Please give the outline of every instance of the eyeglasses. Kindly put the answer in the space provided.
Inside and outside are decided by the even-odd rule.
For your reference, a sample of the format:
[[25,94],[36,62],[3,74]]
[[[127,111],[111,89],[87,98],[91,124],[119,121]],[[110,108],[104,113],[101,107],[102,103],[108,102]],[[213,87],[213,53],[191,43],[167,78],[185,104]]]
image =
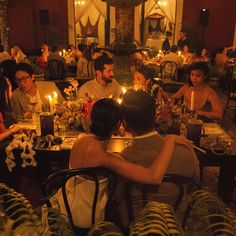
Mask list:
[[15,80],[17,84],[20,84],[21,82],[25,82],[27,79],[31,77],[31,75],[29,75],[24,78],[17,78],[16,76]]

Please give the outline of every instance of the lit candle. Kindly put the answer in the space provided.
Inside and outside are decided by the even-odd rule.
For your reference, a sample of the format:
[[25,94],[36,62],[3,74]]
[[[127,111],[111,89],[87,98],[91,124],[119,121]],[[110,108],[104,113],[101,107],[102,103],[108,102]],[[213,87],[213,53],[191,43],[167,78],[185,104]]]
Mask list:
[[50,112],[53,112],[53,102],[52,101],[53,99],[51,95],[46,96],[48,97],[49,104],[50,110]]
[[118,98],[117,101],[120,105],[122,103],[122,99]]
[[62,52],[60,50],[59,55],[62,56]]
[[66,50],[64,48],[63,50],[63,56],[67,55],[66,54]]
[[193,90],[191,93],[191,99],[190,106],[190,110],[193,111],[194,109],[195,97],[195,93]]
[[54,90],[53,95],[53,97],[52,97],[54,105],[57,104],[58,104],[58,95]]
[[125,94],[127,90],[126,89],[125,87],[122,87],[122,94]]
[[178,55],[181,56],[181,51],[178,51]]

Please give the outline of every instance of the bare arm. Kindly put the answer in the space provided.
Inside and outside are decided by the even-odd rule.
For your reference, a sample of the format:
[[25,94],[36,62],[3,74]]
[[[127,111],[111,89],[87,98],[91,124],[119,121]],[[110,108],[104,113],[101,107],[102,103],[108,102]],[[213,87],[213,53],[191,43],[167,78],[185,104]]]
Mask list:
[[6,138],[12,134],[18,131],[24,127],[18,125],[14,125],[12,126],[8,129],[7,129],[2,133],[0,135],[0,141],[4,140]]
[[157,155],[155,160],[153,164],[148,168],[131,163],[125,160],[120,159],[109,156],[108,158],[104,159],[104,163],[102,165],[107,168],[112,170],[118,174],[127,178],[134,181],[151,184],[160,184],[168,166],[171,157],[174,149],[175,143],[180,143],[190,145],[191,142],[182,137],[174,135],[168,135],[165,141],[161,152]]
[[171,96],[171,98],[178,99],[182,97],[183,96],[184,96],[185,85],[179,89],[176,93]]
[[216,93],[214,92],[213,92],[210,94],[208,99],[211,105],[212,110],[210,111],[198,111],[197,114],[201,116],[204,116],[211,119],[218,119],[218,120],[222,118],[223,114],[222,106],[221,105],[218,98]]

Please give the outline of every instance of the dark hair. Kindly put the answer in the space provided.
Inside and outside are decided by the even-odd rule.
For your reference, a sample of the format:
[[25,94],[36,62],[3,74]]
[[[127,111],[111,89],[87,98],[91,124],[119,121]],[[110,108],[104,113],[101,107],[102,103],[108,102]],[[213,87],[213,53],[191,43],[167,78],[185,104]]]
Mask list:
[[199,70],[203,72],[203,74],[207,76],[204,82],[207,81],[209,73],[209,68],[207,63],[205,62],[199,61],[201,62],[192,63],[194,64],[190,65],[188,69],[189,73],[189,85],[192,86],[192,81],[191,83],[190,75],[192,70]]
[[177,45],[172,45],[170,49],[171,52],[175,52],[176,53],[178,48]]
[[1,75],[0,76],[0,111],[5,119],[5,116],[6,112],[11,110],[10,101],[10,99],[9,94],[7,98],[6,95],[6,91],[7,93],[9,86],[8,88],[8,84],[5,77]]
[[51,53],[54,53],[58,51],[58,46],[56,45],[52,45],[51,51],[53,52]]
[[87,61],[91,61],[92,59],[92,54],[90,49],[86,48],[84,48],[83,55],[83,57],[87,59]]
[[146,66],[143,66],[139,67],[135,70],[138,72],[142,74],[145,78],[145,80],[150,79],[152,80],[155,76],[155,70],[154,70],[150,67]]
[[172,32],[168,31],[166,31],[166,36],[172,36]]
[[15,73],[18,71],[26,71],[24,72],[28,73],[31,77],[33,73],[34,75],[33,68],[31,67],[32,66],[26,63],[18,63],[15,68]]
[[0,52],[4,52],[4,47],[1,43],[0,46]]
[[102,71],[104,70],[104,66],[105,64],[109,65],[113,64],[113,59],[103,54],[103,55],[96,58],[94,62],[94,67],[95,71],[97,70]]
[[181,32],[185,34],[186,34],[186,30],[182,28],[180,31]]
[[121,119],[121,113],[120,106],[115,100],[106,98],[105,98],[98,100],[93,106],[93,108],[91,114],[91,120],[92,122],[90,126],[90,129],[92,133],[102,140],[105,140],[110,138],[113,132],[117,127],[118,124]]
[[122,118],[126,123],[128,128],[129,129],[133,131],[137,134],[142,134],[151,130],[154,128],[154,120],[156,112],[155,104],[155,100],[147,93],[141,90],[136,91],[134,90],[129,90],[123,95],[123,99],[121,104]]

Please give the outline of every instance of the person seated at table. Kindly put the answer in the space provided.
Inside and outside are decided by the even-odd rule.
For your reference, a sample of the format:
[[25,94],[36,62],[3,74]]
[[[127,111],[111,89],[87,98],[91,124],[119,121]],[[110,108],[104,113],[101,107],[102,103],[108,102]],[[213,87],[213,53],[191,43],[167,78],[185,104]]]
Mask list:
[[11,108],[10,99],[12,95],[12,87],[11,83],[9,79],[0,74],[0,112],[3,117],[5,127],[8,127],[15,123],[15,119],[12,117],[11,110],[12,112]]
[[162,49],[165,53],[168,53],[170,49],[170,41],[172,37],[172,32],[168,31],[166,31],[166,37],[164,41],[163,40]]
[[208,50],[205,48],[204,47],[201,51],[201,55],[202,61],[203,61],[210,64],[211,62],[210,54]]
[[0,114],[0,142],[8,137],[13,134],[22,129],[23,129],[23,127],[19,125],[15,124],[11,125],[9,129],[6,129],[4,124],[4,120],[1,111]]
[[[170,135],[163,139],[162,145],[159,152],[153,159],[153,163],[149,167],[145,167],[130,163],[122,158],[120,156],[106,151],[109,140],[119,127],[121,120],[121,113],[119,104],[111,99],[105,98],[97,101],[94,105],[91,114],[91,134],[83,134],[78,137],[73,146],[70,155],[70,161],[69,161],[71,168],[99,167],[100,166],[111,170],[120,175],[132,180],[144,183],[157,184],[161,183],[162,179],[167,167],[175,145],[176,143],[185,144],[191,148],[191,143],[182,137],[174,135]],[[80,177],[78,180],[79,185],[74,185],[74,178],[67,185],[67,190],[68,198],[71,199],[70,206],[72,213],[74,224],[79,227],[86,228],[91,226],[91,213],[93,194],[94,184],[85,178]],[[99,179],[99,190],[98,201],[95,220],[97,222],[104,219],[104,213],[107,200],[108,180],[101,177]],[[60,189],[53,197],[57,199],[61,210],[65,214],[65,207],[62,198],[62,193]],[[79,198],[75,201],[73,200],[79,190],[80,192]],[[80,217],[82,213],[84,217]]]
[[168,97],[161,87],[161,86],[157,84],[154,80],[155,75],[155,71],[153,71],[153,69],[147,66],[141,66],[143,67],[139,67],[134,73],[133,80],[133,89],[137,91],[138,90],[142,90],[150,94],[157,100],[160,102],[164,101],[165,102],[167,101]]
[[[132,90],[128,90],[123,96],[121,105],[122,119],[126,130],[134,136],[134,141],[128,146],[121,151],[120,155],[126,160],[135,164],[137,164],[147,168],[153,165],[156,156],[159,155],[162,149],[165,138],[159,135],[154,126],[155,125],[156,107],[155,100],[147,93],[141,90],[136,91]],[[165,173],[169,173],[192,178],[197,181],[199,180],[199,162],[193,150],[191,150],[184,146],[180,145],[175,145],[170,161]],[[158,192],[153,196],[156,201],[164,202],[172,205],[176,196],[175,188],[168,186],[163,182]],[[138,217],[139,212],[142,208],[142,193],[139,188],[133,187],[131,193],[131,200],[134,211],[134,217]],[[122,182],[118,180],[117,196],[118,202],[119,202],[125,199],[122,191],[124,186]],[[119,208],[122,214],[126,211],[126,208],[121,205]]]
[[183,64],[186,65],[190,64],[192,60],[192,53],[190,53],[188,45],[184,45],[182,51]]
[[49,48],[47,44],[43,44],[41,47],[41,54],[37,59],[38,63],[41,68],[46,69],[47,67],[48,61],[48,57],[50,54]]
[[182,57],[180,57],[177,53],[177,49],[178,49],[176,45],[172,45],[170,49],[170,52],[168,54],[164,55],[163,59],[162,57],[162,62],[167,61],[172,61],[176,63],[177,64],[177,68],[181,68],[183,65],[183,61]]
[[112,59],[105,55],[98,57],[94,62],[95,77],[94,79],[87,82],[80,87],[79,92],[79,97],[86,98],[92,98],[97,99],[107,97],[111,97],[114,99],[118,99],[122,93],[122,89],[118,82],[114,79],[113,68],[113,59]]
[[79,59],[77,65],[77,74],[82,77],[86,77],[88,79],[94,75],[95,74],[94,71],[92,56],[92,53],[90,49],[86,48],[85,47],[82,55]]
[[33,112],[30,108],[30,105],[34,106],[34,111],[38,112],[42,111],[42,105],[44,104],[48,104],[48,102],[46,96],[48,92],[44,87],[40,92],[35,82],[35,76],[32,68],[29,64],[25,63],[19,63],[16,65],[15,72],[15,80],[19,87],[15,89],[11,97],[11,104],[13,117],[18,121],[26,119],[31,119],[32,117]]
[[16,63],[25,62],[29,62],[26,55],[25,55],[20,47],[21,46],[16,45],[12,47],[11,50],[11,55],[13,59],[13,61],[14,59]]
[[195,95],[194,104],[194,109],[197,115],[205,121],[209,120],[221,120],[223,113],[222,108],[217,95],[215,91],[206,84],[208,77],[209,73],[209,69],[207,63],[203,62],[196,62],[189,67],[189,83],[180,88],[178,92],[171,96],[174,99],[179,99],[183,96],[183,101],[186,106],[190,109],[191,99],[191,94],[193,91]]

